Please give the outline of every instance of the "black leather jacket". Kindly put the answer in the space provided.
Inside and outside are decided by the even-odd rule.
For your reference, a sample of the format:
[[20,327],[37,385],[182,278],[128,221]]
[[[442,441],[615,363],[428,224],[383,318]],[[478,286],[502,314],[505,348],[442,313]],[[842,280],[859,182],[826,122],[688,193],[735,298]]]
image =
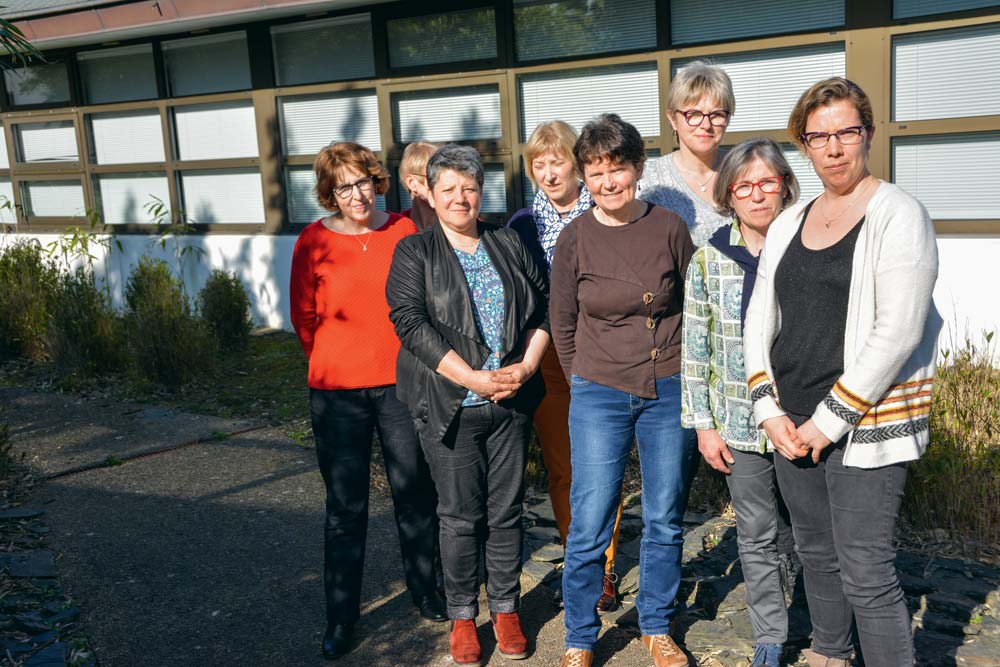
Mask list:
[[[390,316],[402,345],[397,361],[397,396],[408,406],[422,437],[435,441],[442,440],[467,394],[467,389],[438,374],[435,369],[449,350],[453,350],[474,369],[481,369],[490,353],[476,325],[466,275],[439,225],[404,238],[397,245],[386,285]],[[539,328],[549,332],[547,307],[548,283],[516,232],[479,222],[480,238],[498,273],[504,288],[505,318],[500,356],[502,367],[523,360],[526,332]],[[513,397],[501,402],[504,407],[531,413],[545,392],[540,374],[536,372]]]

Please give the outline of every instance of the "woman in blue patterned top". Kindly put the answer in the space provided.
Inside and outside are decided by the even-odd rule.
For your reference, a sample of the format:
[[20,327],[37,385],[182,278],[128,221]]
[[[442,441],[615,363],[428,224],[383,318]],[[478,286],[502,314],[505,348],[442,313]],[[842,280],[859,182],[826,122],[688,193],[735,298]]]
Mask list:
[[497,228],[478,221],[485,172],[477,152],[473,148],[449,145],[438,150],[428,161],[427,174],[431,202],[440,224],[403,240],[396,249],[386,288],[391,318],[402,345],[397,364],[397,394],[410,408],[439,495],[438,512],[441,523],[441,552],[448,612],[451,621],[450,654],[457,665],[480,665],[482,655],[475,624],[478,608],[480,554],[485,552],[488,602],[499,653],[513,659],[527,657],[527,643],[518,618],[522,542],[521,511],[524,492],[524,471],[533,413],[544,391],[538,368],[549,341],[546,277],[514,230]]

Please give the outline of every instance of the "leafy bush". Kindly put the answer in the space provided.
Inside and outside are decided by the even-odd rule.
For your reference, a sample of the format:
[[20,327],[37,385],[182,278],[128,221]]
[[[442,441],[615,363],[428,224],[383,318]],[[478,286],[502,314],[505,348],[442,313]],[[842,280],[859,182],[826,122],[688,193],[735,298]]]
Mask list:
[[201,316],[214,335],[220,350],[226,352],[233,350],[246,350],[252,325],[249,300],[245,289],[235,274],[216,269],[211,274],[199,295]]
[[45,336],[49,328],[53,303],[58,289],[59,271],[45,255],[37,241],[23,239],[5,248],[0,255],[0,354],[9,357],[22,357],[36,361],[44,360],[46,356]]
[[58,373],[63,376],[75,375],[82,378],[121,370],[128,364],[122,322],[113,310],[109,297],[96,286],[93,275],[89,270],[81,267],[60,277],[58,289],[51,314],[51,323],[47,338],[47,348]]
[[903,518],[911,526],[923,529],[945,529],[953,535],[992,545],[1000,544],[1000,369],[993,367],[989,333],[985,348],[978,348],[967,340],[963,348],[946,355],[946,363],[938,368],[934,399],[930,416],[931,442],[925,455],[910,466],[903,504]]
[[213,360],[211,334],[201,320],[194,317],[180,281],[172,275],[166,262],[142,257],[130,276],[125,289],[125,320],[128,348],[140,373],[153,382],[170,387],[180,386],[199,370],[207,368]]

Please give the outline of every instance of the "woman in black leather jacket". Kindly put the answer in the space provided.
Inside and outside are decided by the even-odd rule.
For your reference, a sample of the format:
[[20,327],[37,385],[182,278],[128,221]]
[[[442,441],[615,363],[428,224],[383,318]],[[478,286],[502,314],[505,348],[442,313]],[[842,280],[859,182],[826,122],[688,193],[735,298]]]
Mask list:
[[527,644],[517,616],[521,562],[521,508],[524,491],[524,468],[533,412],[545,390],[537,370],[549,339],[547,312],[547,282],[516,232],[478,221],[484,173],[478,153],[473,149],[449,144],[434,154],[426,166],[431,202],[440,223],[425,232],[405,238],[396,247],[386,289],[391,318],[402,345],[397,364],[397,396],[409,406],[439,494],[438,514],[441,521],[441,552],[449,617],[452,621],[451,655],[457,665],[479,665],[482,655],[476,632],[479,560],[485,542],[488,601],[500,653],[509,658],[527,657]]

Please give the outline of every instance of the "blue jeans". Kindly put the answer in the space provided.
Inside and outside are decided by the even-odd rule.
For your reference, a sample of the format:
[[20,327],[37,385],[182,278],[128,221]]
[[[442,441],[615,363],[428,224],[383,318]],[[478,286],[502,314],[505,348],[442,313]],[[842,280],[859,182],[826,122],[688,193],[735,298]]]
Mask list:
[[644,635],[667,634],[681,577],[683,518],[688,496],[689,480],[697,451],[694,431],[680,427],[680,375],[656,380],[657,399],[643,398],[572,375],[569,421],[571,445],[572,484],[571,489],[571,522],[566,547],[563,587],[567,648],[593,649],[601,624],[595,606],[602,592],[605,552],[613,531],[626,464],[634,441],[638,447],[642,478],[642,505],[644,525],[640,551],[640,587],[637,602],[640,629]]

